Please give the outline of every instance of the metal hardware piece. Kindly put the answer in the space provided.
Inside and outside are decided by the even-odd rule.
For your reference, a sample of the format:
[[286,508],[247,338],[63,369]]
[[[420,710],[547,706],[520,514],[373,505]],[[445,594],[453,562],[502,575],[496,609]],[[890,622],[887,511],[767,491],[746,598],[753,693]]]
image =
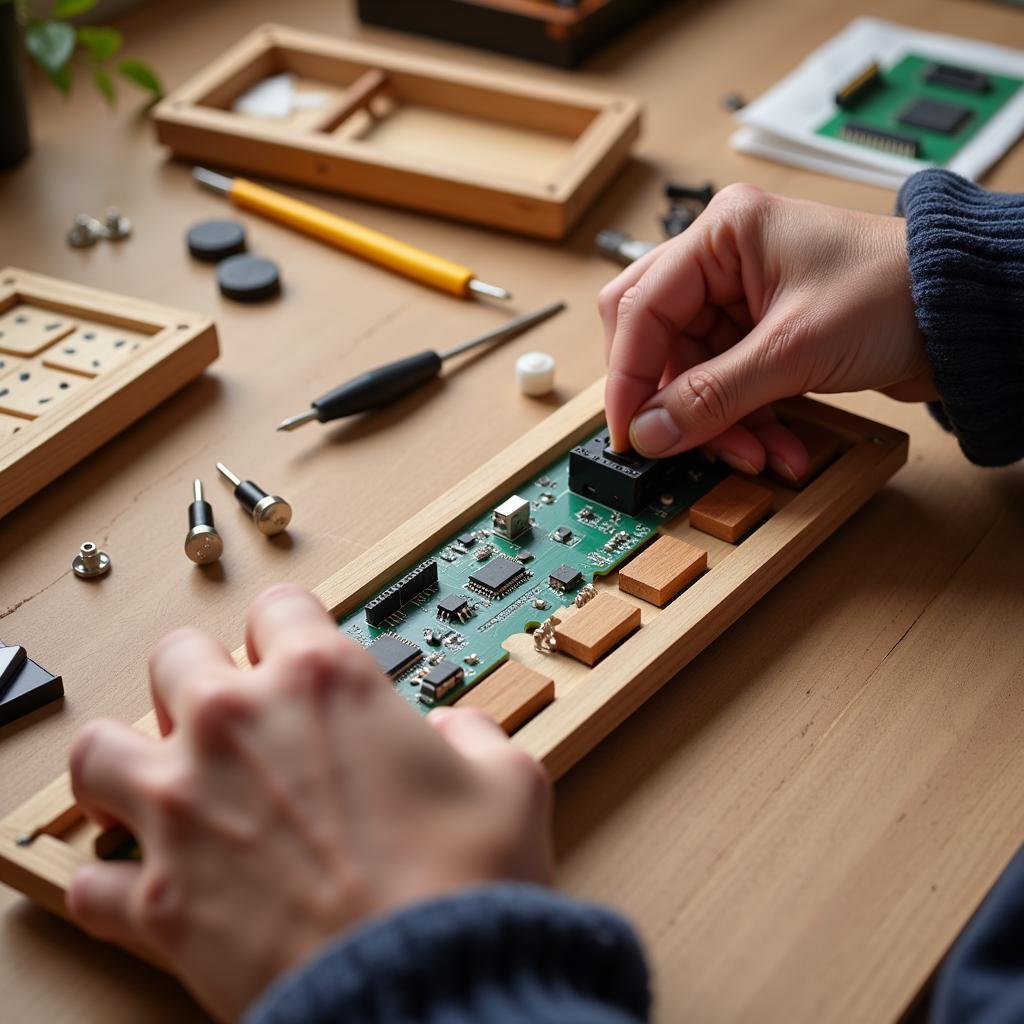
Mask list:
[[98,240],[106,234],[106,229],[102,223],[87,214],[78,214],[75,218],[73,223],[66,236],[68,244],[76,248],[85,248],[93,246]]
[[99,550],[94,542],[88,541],[82,543],[78,553],[73,560],[72,568],[76,576],[83,578],[95,578],[105,575],[111,568],[111,559],[107,553]]
[[223,542],[215,526],[212,507],[203,497],[202,482],[198,479],[194,479],[194,499],[189,508],[189,529],[184,546],[185,554],[192,562],[201,565],[214,563],[219,560],[223,551]]
[[269,494],[250,481],[241,479],[223,464],[218,462],[216,466],[218,470],[233,486],[236,499],[251,514],[254,524],[261,533],[270,536],[280,533],[289,526],[292,516],[292,507],[286,500],[276,495]]
[[132,233],[133,228],[131,220],[115,207],[107,208],[104,225],[105,238],[116,241],[129,237]]

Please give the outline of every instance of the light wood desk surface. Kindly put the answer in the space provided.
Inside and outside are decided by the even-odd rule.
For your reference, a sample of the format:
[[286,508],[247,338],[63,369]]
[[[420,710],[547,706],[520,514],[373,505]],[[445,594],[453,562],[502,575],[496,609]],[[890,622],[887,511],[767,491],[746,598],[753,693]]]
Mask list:
[[[213,269],[186,256],[182,233],[196,220],[236,214],[191,183],[188,167],[168,161],[126,93],[111,117],[82,78],[67,105],[37,80],[32,88],[35,152],[23,166],[0,177],[0,261],[213,315],[224,353],[212,371],[27,503],[0,524],[0,636],[65,676],[67,702],[0,732],[0,811],[6,812],[61,771],[72,732],[97,714],[135,720],[148,709],[145,654],[162,633],[184,624],[203,624],[234,648],[246,604],[260,588],[283,577],[313,586],[542,418],[551,406],[517,395],[511,369],[518,353],[539,347],[558,356],[561,398],[573,395],[602,372],[602,347],[593,298],[615,268],[590,252],[594,233],[607,225],[654,237],[663,179],[753,182],[782,193],[888,213],[893,194],[736,155],[726,146],[731,122],[718,101],[728,90],[754,97],[858,13],[1006,43],[1024,44],[1024,13],[971,0],[894,0],[856,4],[831,0],[723,0],[672,4],[574,75],[454,46],[359,27],[349,1],[185,0],[153,4],[123,20],[130,51],[151,60],[173,87],[257,23],[268,20],[627,93],[647,104],[645,132],[632,164],[564,246],[541,243],[309,192],[322,205],[463,261],[517,294],[512,310],[456,302],[246,215],[253,250],[280,261],[286,290],[278,302],[247,308],[218,297]],[[556,825],[564,889],[618,907],[638,924],[651,952],[660,1021],[887,1021],[905,1010],[1024,835],[1023,472],[974,469],[922,409],[863,394],[834,401],[911,433],[911,461],[878,497],[559,784]],[[201,1016],[174,982],[60,923],[5,889],[0,894],[0,1016],[13,1021],[183,1021]],[[275,435],[273,426],[331,385],[384,359],[461,339],[559,297],[571,311],[373,421]],[[289,541],[268,542],[253,531],[213,472],[216,459],[292,500],[297,513]],[[227,544],[221,579],[200,573],[181,554],[192,479],[203,476]],[[62,239],[74,214],[117,204],[136,222],[132,240],[75,252]],[[93,538],[113,555],[114,572],[97,586],[82,584],[68,570],[80,541]],[[1024,189],[1024,146],[1019,146],[987,179],[994,188]]]

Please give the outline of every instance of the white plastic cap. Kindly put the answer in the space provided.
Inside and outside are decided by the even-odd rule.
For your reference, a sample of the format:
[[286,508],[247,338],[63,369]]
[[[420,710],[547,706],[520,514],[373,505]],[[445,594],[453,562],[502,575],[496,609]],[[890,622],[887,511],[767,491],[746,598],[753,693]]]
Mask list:
[[538,352],[528,352],[519,357],[516,363],[516,374],[519,387],[522,393],[529,396],[540,396],[548,394],[554,389],[555,363],[554,357],[548,353]]

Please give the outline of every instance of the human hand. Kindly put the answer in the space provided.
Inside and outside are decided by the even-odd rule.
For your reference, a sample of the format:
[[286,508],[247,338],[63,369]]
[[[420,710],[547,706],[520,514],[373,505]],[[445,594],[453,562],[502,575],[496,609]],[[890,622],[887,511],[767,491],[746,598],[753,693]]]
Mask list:
[[776,421],[769,404],[774,400],[811,391],[828,393],[876,388],[902,401],[921,401],[937,397],[916,321],[911,293],[904,221],[773,196],[748,185],[733,185],[721,191],[691,227],[627,268],[601,291],[598,303],[604,326],[608,366],[606,409],[613,447],[660,457],[697,447],[744,472],[757,473],[768,464],[785,478],[798,479],[808,471],[807,452],[795,436]]
[[550,882],[549,783],[540,767],[479,712],[437,709],[425,720],[398,696],[367,653],[342,635],[313,595],[285,584],[264,592],[248,610],[246,643],[253,670],[241,673],[223,646],[201,631],[177,631],[158,645],[149,662],[153,694],[163,740],[152,739],[117,721],[94,721],[77,736],[70,755],[74,794],[87,815],[105,825],[118,821],[131,830],[143,850],[142,862],[103,862],[77,870],[67,898],[72,917],[99,938],[144,949],[175,971],[213,1015],[223,1019],[237,1018],[274,978],[303,960],[326,940],[367,919],[452,890],[501,878]]

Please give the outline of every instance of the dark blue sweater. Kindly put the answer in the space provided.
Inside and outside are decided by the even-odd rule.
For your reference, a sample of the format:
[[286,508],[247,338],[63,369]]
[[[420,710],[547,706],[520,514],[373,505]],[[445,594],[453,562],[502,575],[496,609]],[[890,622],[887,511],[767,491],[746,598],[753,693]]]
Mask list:
[[[640,1024],[649,1014],[647,975],[641,947],[630,926],[614,913],[532,886],[507,883],[449,896],[365,925],[323,947],[310,961],[272,985],[246,1017],[247,1024]],[[956,435],[967,458],[984,465],[1002,465],[1024,457],[1024,196],[991,194],[945,171],[929,170],[910,178],[899,196],[899,211],[906,216],[914,302],[941,401],[932,405],[937,418]],[[934,1024],[1008,1024],[1024,1020],[1024,851],[1020,852],[948,958],[934,991]]]

